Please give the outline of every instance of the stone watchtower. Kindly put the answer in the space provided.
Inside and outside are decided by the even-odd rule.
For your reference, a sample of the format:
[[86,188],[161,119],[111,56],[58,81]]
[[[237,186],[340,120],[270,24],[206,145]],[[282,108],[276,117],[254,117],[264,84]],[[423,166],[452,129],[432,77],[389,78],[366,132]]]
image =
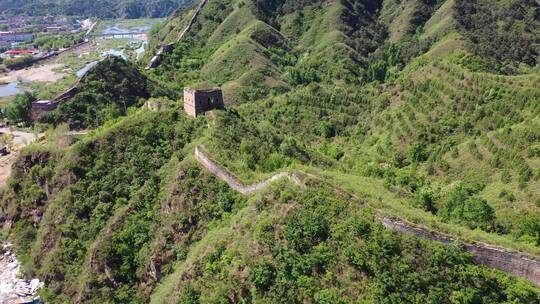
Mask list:
[[184,88],[184,109],[187,114],[191,116],[196,117],[201,114],[214,109],[220,109],[224,108],[223,94],[221,88],[216,88],[196,90],[188,87]]

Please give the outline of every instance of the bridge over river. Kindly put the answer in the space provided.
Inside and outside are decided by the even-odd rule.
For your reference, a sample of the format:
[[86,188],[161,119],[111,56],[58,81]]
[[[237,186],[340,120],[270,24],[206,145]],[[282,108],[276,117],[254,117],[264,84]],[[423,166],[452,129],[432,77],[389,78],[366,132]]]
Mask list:
[[107,37],[120,38],[133,38],[141,36],[145,36],[148,34],[145,32],[124,32],[120,33],[90,33],[86,36],[89,38],[97,38],[101,37],[105,38]]

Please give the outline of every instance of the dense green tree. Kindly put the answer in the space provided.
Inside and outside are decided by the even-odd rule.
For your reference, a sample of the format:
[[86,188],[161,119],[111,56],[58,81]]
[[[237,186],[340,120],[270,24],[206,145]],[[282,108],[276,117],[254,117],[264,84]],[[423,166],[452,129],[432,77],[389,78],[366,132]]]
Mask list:
[[515,63],[523,63],[533,66],[537,63],[538,53],[537,45],[540,41],[538,30],[540,26],[540,4],[535,0],[490,1],[486,0],[476,1],[456,0],[455,16],[460,31],[468,38],[470,45],[476,53],[488,61],[488,69],[492,71],[499,71],[505,73],[512,73],[515,69]]
[[264,291],[268,289],[272,285],[275,278],[275,272],[274,267],[269,260],[262,259],[262,260],[257,261],[257,263],[253,266],[251,271],[249,277],[251,281],[259,290]]
[[31,93],[26,92],[26,93],[17,95],[12,103],[7,107],[5,111],[6,113],[6,117],[11,121],[15,123],[20,122],[29,122],[31,118],[31,114],[32,102],[36,101],[35,96]]
[[74,97],[63,102],[59,105],[58,109],[50,113],[45,113],[38,119],[42,122],[57,124],[66,122],[73,128],[87,128],[96,127],[111,119],[121,116],[126,115],[129,107],[136,106],[142,106],[141,100],[149,98],[153,89],[147,77],[132,63],[128,62],[121,58],[113,56],[102,61],[90,70],[78,86],[79,93]]
[[486,230],[492,230],[495,225],[495,213],[492,207],[488,204],[486,200],[479,196],[474,194],[474,191],[469,187],[462,183],[455,184],[445,197],[442,208],[437,212],[444,220],[461,223],[473,229],[478,228]]

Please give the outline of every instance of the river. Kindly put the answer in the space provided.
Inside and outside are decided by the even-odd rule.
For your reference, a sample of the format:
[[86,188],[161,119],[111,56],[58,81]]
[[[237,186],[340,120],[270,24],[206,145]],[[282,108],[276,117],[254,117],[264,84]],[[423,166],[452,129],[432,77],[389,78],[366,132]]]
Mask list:
[[16,95],[25,91],[24,89],[18,87],[18,86],[20,82],[19,81],[15,81],[4,85],[0,85],[0,97],[4,97]]

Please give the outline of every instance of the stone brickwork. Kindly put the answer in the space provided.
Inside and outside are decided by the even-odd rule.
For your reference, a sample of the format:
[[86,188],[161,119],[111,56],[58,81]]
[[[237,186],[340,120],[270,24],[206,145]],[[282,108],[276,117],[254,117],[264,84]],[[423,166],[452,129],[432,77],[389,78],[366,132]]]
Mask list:
[[37,119],[42,112],[47,112],[52,111],[56,109],[59,103],[59,101],[53,100],[41,100],[39,101],[33,102],[31,108],[31,118],[34,122]]
[[299,186],[303,186],[301,182],[299,177],[294,174],[287,172],[282,172],[275,175],[263,181],[256,183],[248,185],[244,185],[239,182],[230,172],[220,166],[204,154],[201,148],[196,147],[195,151],[195,155],[198,162],[207,170],[213,174],[220,179],[224,181],[233,189],[243,194],[251,194],[268,186],[273,182],[283,178],[289,179],[293,183]]
[[[460,243],[460,248],[465,251],[470,252],[473,258],[474,262],[517,276],[529,281],[535,285],[540,287],[540,261],[533,257],[501,248],[480,243],[474,244]],[[197,161],[207,170],[220,179],[226,182],[230,187],[243,194],[251,194],[266,187],[272,182],[281,178],[287,178],[297,185],[302,185],[300,179],[294,174],[286,172],[279,173],[264,181],[249,185],[243,185],[229,172],[220,166],[204,154],[201,148],[196,147],[195,154]],[[400,220],[393,220],[386,218],[378,218],[382,225],[389,229],[403,233],[413,234],[417,237],[449,245],[457,242],[449,236],[433,231],[428,230]]]
[[[471,253],[474,261],[479,264],[506,272],[522,278],[529,281],[535,285],[540,287],[540,261],[524,255],[520,253],[497,247],[484,244],[471,244],[465,243],[460,245],[462,249]],[[398,220],[393,220],[385,218],[380,221],[384,226],[392,230],[415,235],[421,238],[446,244],[454,244],[455,240],[445,235],[433,231],[429,231]]]
[[191,116],[196,117],[199,115],[211,110],[224,108],[224,103],[222,90],[220,88],[216,88],[203,90],[197,90],[190,88],[184,88],[184,109],[187,114]]

